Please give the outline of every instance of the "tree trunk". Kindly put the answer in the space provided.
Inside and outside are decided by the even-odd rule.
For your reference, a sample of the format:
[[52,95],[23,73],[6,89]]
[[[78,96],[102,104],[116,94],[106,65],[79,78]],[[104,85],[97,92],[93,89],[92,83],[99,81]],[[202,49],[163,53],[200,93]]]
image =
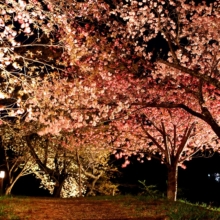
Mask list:
[[177,195],[177,186],[178,170],[178,166],[176,165],[172,165],[168,166],[168,173],[167,190],[167,199],[172,201],[176,201]]
[[76,155],[78,168],[79,182],[78,181],[79,191],[79,197],[82,197],[82,177],[81,172],[82,166],[80,161],[78,149],[76,149]]
[[60,193],[61,195],[61,191],[65,180],[62,181],[58,183],[60,184],[56,184],[53,191],[53,197],[58,198],[62,197],[61,196]]
[[82,179],[81,176],[82,178],[81,171],[81,165],[79,162],[79,197],[82,197]]
[[10,176],[10,181],[8,182],[10,182],[9,186],[7,186],[6,190],[5,195],[10,195],[11,193],[11,191],[13,187],[17,181],[22,175],[24,167],[21,172],[17,175],[15,179],[11,177]]
[[6,189],[5,195],[11,195],[11,191],[13,187],[14,184],[13,184],[8,187]]

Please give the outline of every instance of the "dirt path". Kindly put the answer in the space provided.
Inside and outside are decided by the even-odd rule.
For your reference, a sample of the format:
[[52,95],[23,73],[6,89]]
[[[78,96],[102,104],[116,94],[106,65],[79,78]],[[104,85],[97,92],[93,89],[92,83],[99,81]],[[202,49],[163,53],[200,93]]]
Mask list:
[[[37,198],[17,199],[15,198],[10,200],[4,201],[4,205],[8,206],[7,214],[11,217],[7,219],[19,219],[23,220],[27,219],[32,220],[93,220],[97,219],[118,220],[161,220],[165,218],[161,217],[153,217],[149,210],[137,210],[130,204],[125,205],[126,201],[105,201],[93,200],[84,198],[80,199],[59,199],[41,198]],[[4,218],[0,218],[6,220],[5,216]],[[3,202],[1,200],[0,204]]]

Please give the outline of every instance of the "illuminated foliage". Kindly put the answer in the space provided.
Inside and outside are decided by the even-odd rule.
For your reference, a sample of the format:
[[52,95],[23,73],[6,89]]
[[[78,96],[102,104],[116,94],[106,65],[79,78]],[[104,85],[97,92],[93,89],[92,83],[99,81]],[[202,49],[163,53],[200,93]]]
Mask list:
[[[118,144],[115,148],[122,147],[132,139],[132,146],[135,146],[134,151],[138,152],[142,151],[150,153],[161,152],[161,160],[169,164],[174,170],[199,149],[204,145],[218,152],[219,148],[215,134],[220,138],[220,92],[219,74],[220,62],[219,38],[220,22],[219,0],[209,4],[204,3],[198,4],[181,0],[173,1],[152,1],[148,0],[138,1],[133,0],[121,1],[97,1],[91,0],[83,2],[73,1],[52,1],[45,3],[46,9],[42,8],[42,4],[35,1],[28,1],[33,5],[37,3],[36,14],[32,16],[41,31],[51,38],[51,33],[56,33],[58,40],[66,50],[61,57],[62,65],[66,70],[62,75],[56,68],[52,73],[40,78],[31,78],[31,82],[22,81],[22,89],[29,95],[21,105],[17,97],[18,110],[13,109],[6,114],[13,115],[26,113],[24,119],[26,123],[36,123],[35,132],[42,137],[49,134],[57,135],[67,132],[72,133],[76,136],[72,139],[74,146],[63,146],[75,150],[92,142],[97,149],[104,148],[112,150],[114,144]],[[17,71],[19,62],[9,63],[9,52],[3,50],[2,56],[6,58],[3,68],[7,70],[7,65],[12,65]],[[169,151],[175,159],[175,163],[170,163],[166,137],[173,137]],[[18,1],[18,9],[32,14],[23,1]],[[26,35],[36,30],[27,24],[27,31],[21,24],[20,28]],[[10,92],[2,89],[2,98],[9,96]],[[41,12],[44,20],[38,22]],[[16,87],[17,82],[12,81],[12,88]],[[192,145],[186,144],[186,140],[192,141]],[[175,201],[175,195],[167,196]],[[20,15],[14,9],[15,17]],[[9,2],[9,6],[13,9],[14,5]],[[126,132],[131,136],[124,138]],[[7,80],[5,87],[10,88]],[[149,140],[155,144],[149,146]],[[3,20],[3,27],[8,25]],[[26,63],[29,58],[24,59],[20,56]],[[171,182],[175,182],[175,174]],[[134,135],[144,135],[138,138]],[[52,65],[44,62],[45,66]],[[2,112],[6,111],[3,105]],[[38,59],[36,63],[42,64]],[[8,8],[8,3],[3,6]],[[8,37],[5,42],[10,42]],[[14,47],[11,42],[9,46]],[[193,140],[191,135],[195,136]]]

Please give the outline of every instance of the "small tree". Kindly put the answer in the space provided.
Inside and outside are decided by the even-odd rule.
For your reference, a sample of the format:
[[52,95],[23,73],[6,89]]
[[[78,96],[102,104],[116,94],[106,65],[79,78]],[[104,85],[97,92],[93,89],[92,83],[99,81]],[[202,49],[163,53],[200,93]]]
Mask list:
[[79,152],[79,150],[77,151],[78,161],[79,161],[82,172],[86,177],[86,181],[83,183],[86,185],[87,191],[86,195],[94,195],[98,194],[111,195],[115,195],[115,194],[117,190],[117,184],[114,184],[111,180],[111,178],[113,178],[115,172],[117,172],[117,171],[110,162],[110,151],[107,149],[98,149],[94,146],[90,144],[87,146],[83,146]]
[[5,193],[7,195],[11,194],[12,189],[19,178],[23,176],[28,175],[35,172],[38,168],[38,167],[34,159],[31,155],[25,141],[21,138],[23,137],[18,134],[16,128],[15,131],[12,127],[8,126],[3,126],[5,127],[1,127],[2,134],[1,135],[1,144],[4,151],[4,162],[6,169],[8,182]]
[[[69,195],[75,195],[75,197],[78,193],[78,188],[73,186],[72,188],[67,186],[67,181],[73,185],[77,183],[77,172],[78,168],[73,159],[74,155],[68,150],[64,148],[61,144],[64,138],[60,137],[52,136],[47,136],[41,137],[37,135],[32,135],[26,137],[27,144],[31,153],[39,167],[38,172],[35,172],[37,178],[40,178],[42,186],[50,191],[51,194],[55,197],[59,197],[62,195],[68,196],[68,192],[62,192],[63,186],[67,190],[68,187]],[[71,190],[75,190],[75,192],[71,192]]]

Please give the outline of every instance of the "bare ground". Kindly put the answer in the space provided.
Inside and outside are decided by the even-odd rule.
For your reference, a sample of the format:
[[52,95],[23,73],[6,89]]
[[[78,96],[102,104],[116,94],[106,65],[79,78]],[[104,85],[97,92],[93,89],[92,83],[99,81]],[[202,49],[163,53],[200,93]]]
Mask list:
[[35,198],[31,197],[29,198],[11,198],[4,200],[0,200],[0,207],[4,207],[0,214],[0,219],[3,220],[15,219],[26,220],[26,219],[33,220],[93,220],[97,219],[116,220],[161,220],[165,219],[165,215],[163,213],[159,213],[155,208],[155,204],[148,204],[147,208],[142,201],[132,200],[132,201],[126,197],[122,200],[107,200],[103,199],[99,200],[88,198],[63,199],[45,198]]

